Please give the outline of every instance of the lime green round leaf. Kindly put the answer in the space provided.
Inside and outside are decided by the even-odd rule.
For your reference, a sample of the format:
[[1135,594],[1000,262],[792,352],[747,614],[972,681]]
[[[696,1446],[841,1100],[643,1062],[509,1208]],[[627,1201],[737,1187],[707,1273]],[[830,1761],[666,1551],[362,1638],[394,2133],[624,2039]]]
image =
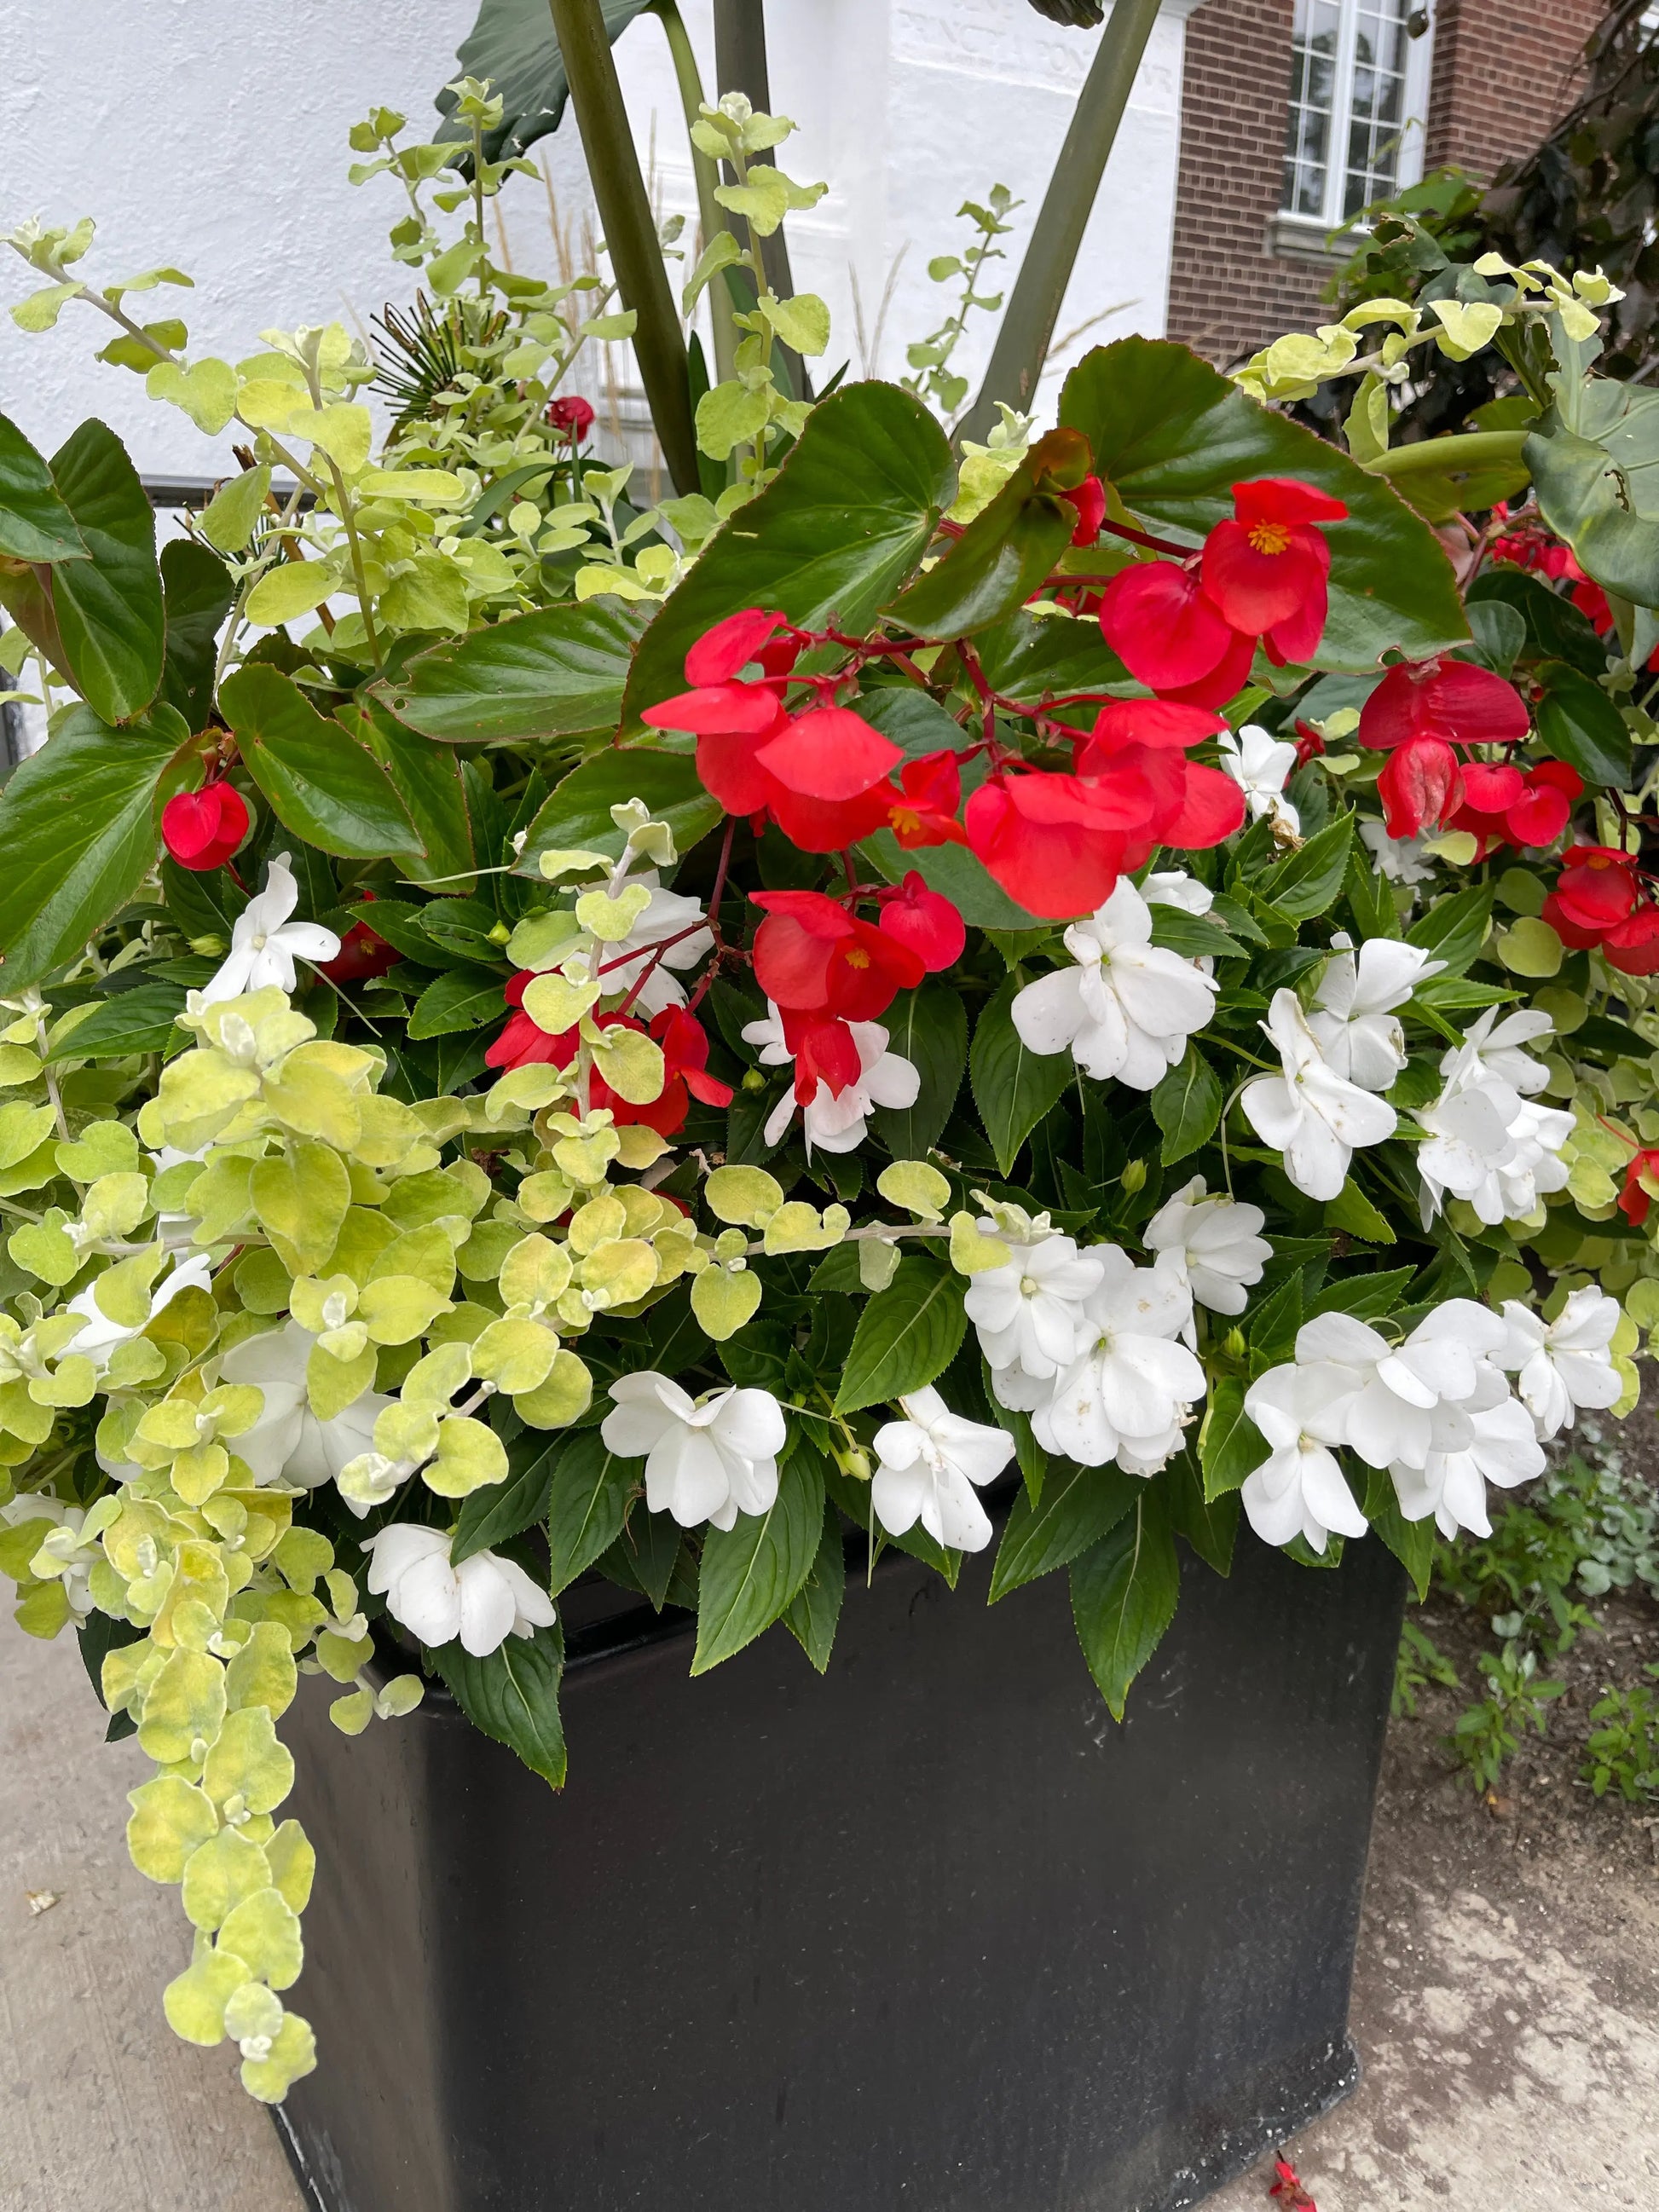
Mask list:
[[236,1990],[252,1978],[247,1965],[237,1955],[209,1951],[167,1986],[163,1993],[163,2007],[170,2027],[181,2039],[206,2047],[223,2040],[225,2007]]
[[295,2014],[287,2013],[264,2056],[252,2055],[245,2057],[239,2071],[244,2091],[257,2100],[271,2105],[282,2102],[293,2082],[314,2070],[317,2063],[315,2036],[308,2022]]
[[221,687],[220,702],[238,739],[245,764],[281,822],[297,836],[325,851],[343,857],[372,858],[422,850],[421,841],[383,765],[337,721],[320,715],[289,678],[270,665],[246,665]]
[[155,862],[156,844],[152,808],[159,784],[185,732],[179,719],[163,709],[157,722],[115,731],[85,706],[76,705],[58,716],[46,745],[17,766],[0,793],[0,945],[9,989],[21,988],[79,951],[94,933],[125,904]]
[[253,1703],[228,1715],[206,1758],[202,1786],[215,1802],[222,1805],[234,1796],[240,1796],[248,1810],[258,1814],[271,1812],[285,1799],[293,1785],[295,1769],[292,1755],[276,1736],[273,1713],[264,1703]]
[[257,1890],[234,1906],[220,1929],[217,1944],[218,1955],[231,1954],[245,1965],[251,1977],[264,1980],[275,1990],[289,1987],[298,1978],[303,1958],[299,1918],[275,1887]]
[[132,1808],[126,1832],[130,1856],[137,1869],[153,1881],[178,1884],[191,1855],[216,1832],[218,1817],[211,1802],[203,1790],[178,1776],[163,1775],[130,1792]]
[[53,602],[65,663],[76,686],[94,712],[107,722],[124,721],[141,712],[157,694],[166,652],[162,584],[156,560],[154,512],[131,459],[114,434],[94,419],[82,425],[52,458],[52,471],[58,493],[73,517],[90,559],[60,562],[54,574]]
[[181,1879],[181,1902],[185,1914],[195,1927],[211,1932],[220,1927],[234,1907],[256,1893],[270,1886],[271,1872],[264,1850],[228,1826],[203,1843],[185,1863]]
[[1325,526],[1331,553],[1328,621],[1313,665],[1370,672],[1386,647],[1395,647],[1416,659],[1468,639],[1452,569],[1431,531],[1393,491],[1334,447],[1249,398],[1209,364],[1175,342],[1130,337],[1091,350],[1068,376],[1061,395],[1060,421],[1089,437],[1096,470],[1154,532],[1171,529],[1195,545],[1216,522],[1231,515],[1234,483],[1279,476],[1310,482],[1347,504],[1348,520]]

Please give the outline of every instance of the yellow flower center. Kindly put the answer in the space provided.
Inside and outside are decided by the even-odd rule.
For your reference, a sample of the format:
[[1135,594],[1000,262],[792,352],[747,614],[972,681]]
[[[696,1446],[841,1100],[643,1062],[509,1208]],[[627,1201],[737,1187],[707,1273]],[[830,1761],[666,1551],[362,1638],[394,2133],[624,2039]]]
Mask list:
[[1282,555],[1288,548],[1291,534],[1289,526],[1279,521],[1260,520],[1249,526],[1248,532],[1249,541],[1254,550],[1260,553],[1270,556]]

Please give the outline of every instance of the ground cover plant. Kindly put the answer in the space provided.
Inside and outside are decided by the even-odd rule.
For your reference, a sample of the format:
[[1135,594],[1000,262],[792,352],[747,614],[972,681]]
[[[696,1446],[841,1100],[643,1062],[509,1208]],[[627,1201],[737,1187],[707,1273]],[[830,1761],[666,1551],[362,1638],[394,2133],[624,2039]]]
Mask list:
[[[267,331],[236,362],[195,353],[182,315],[142,319],[177,270],[105,276],[89,222],[12,233],[38,283],[14,315],[41,333],[97,319],[106,364],[238,446],[239,471],[161,550],[131,459],[94,418],[50,457],[0,422],[0,597],[15,685],[50,707],[51,736],[0,792],[0,1555],[33,1633],[76,1632],[107,1708],[155,1763],[129,1829],[140,1869],[179,1887],[196,1948],[165,2000],[180,2034],[240,2045],[247,2088],[273,2100],[315,2062],[310,2028],[288,2008],[313,1870],[276,1725],[304,1671],[332,1678],[343,1729],[397,1722],[438,1676],[473,1722],[562,1786],[562,1594],[590,1574],[696,1615],[695,1674],[775,1632],[832,1666],[850,1528],[957,1582],[964,1554],[995,1547],[990,1601],[1065,1572],[1085,1662],[1115,1717],[1176,1611],[1183,1549],[1225,1574],[1236,1540],[1267,1541],[1318,1571],[1360,1540],[1388,1545],[1422,1588],[1438,1536],[1489,1536],[1488,1492],[1531,1482],[1579,1412],[1628,1409],[1642,1332],[1659,1322],[1651,790],[1650,398],[1595,374],[1600,276],[1477,263],[1224,375],[1176,344],[1132,337],[1085,356],[1045,429],[1005,405],[995,435],[952,445],[922,389],[797,375],[830,346],[823,302],[784,290],[765,246],[817,191],[775,166],[790,126],[736,94],[693,107],[712,208],[682,302],[723,287],[731,373],[676,387],[692,480],[645,507],[629,469],[594,459],[582,347],[628,336],[665,374],[646,292],[622,308],[602,276],[555,285],[494,264],[486,204],[523,165],[489,85],[460,80],[441,142],[378,110],[353,133],[363,187],[404,191],[392,243],[421,289],[377,354],[339,325]],[[1391,440],[1414,359],[1498,347],[1529,395],[1528,423],[1432,447]],[[1428,519],[1497,465],[1534,484],[1537,506],[1474,523],[1455,567]],[[1283,404],[1344,376],[1356,392],[1341,447],[1289,420]]]

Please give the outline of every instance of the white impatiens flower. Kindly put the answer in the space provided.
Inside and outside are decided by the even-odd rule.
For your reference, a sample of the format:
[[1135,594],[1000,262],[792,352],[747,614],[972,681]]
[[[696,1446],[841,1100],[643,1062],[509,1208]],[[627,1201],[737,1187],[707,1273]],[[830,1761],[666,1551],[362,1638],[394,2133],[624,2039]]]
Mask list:
[[1469,1438],[1469,1408],[1488,1407],[1509,1396],[1508,1384],[1492,1361],[1508,1340],[1504,1323],[1488,1309],[1468,1300],[1451,1299],[1438,1306],[1397,1346],[1358,1317],[1338,1311],[1322,1315],[1302,1325],[1295,1342],[1297,1364],[1318,1371],[1330,1401],[1331,1440],[1349,1445],[1370,1467],[1424,1466],[1431,1452],[1456,1449]]
[[1433,1516],[1441,1534],[1450,1540],[1462,1528],[1481,1537],[1492,1534],[1486,1504],[1486,1482],[1509,1489],[1542,1473],[1546,1457],[1526,1407],[1507,1392],[1497,1403],[1465,1412],[1466,1437],[1451,1449],[1431,1450],[1421,1468],[1400,1463],[1389,1469],[1403,1516],[1413,1522]]
[[1020,990],[1010,1008],[1014,1026],[1027,1050],[1048,1056],[1070,1048],[1079,1068],[1098,1080],[1116,1079],[1133,1089],[1149,1091],[1184,1055],[1188,1037],[1208,1024],[1218,986],[1190,958],[1152,945],[1152,913],[1142,894],[1126,877],[1093,916],[1069,926],[1062,940],[1077,965],[1054,971]]
[[883,1426],[873,1439],[878,1462],[872,1479],[872,1507],[882,1527],[894,1536],[904,1534],[917,1522],[943,1547],[972,1552],[982,1550],[990,1540],[993,1525],[974,1492],[1001,1474],[1014,1452],[1014,1439],[1003,1430],[971,1422],[951,1413],[931,1385],[899,1400],[906,1418]]
[[[707,927],[693,927],[704,921],[703,908],[696,899],[663,889],[655,869],[632,875],[628,881],[649,890],[649,902],[621,940],[602,949],[603,980],[607,991],[626,991],[644,976],[633,1003],[634,1011],[646,1018],[685,1003],[685,991],[671,970],[686,970],[696,965],[712,949],[713,938]],[[653,966],[649,964],[655,948],[675,938]]]
[[765,1513],[775,1501],[778,1487],[777,1455],[786,1442],[787,1425],[781,1407],[769,1391],[733,1387],[697,1403],[678,1383],[651,1370],[624,1376],[609,1388],[615,1406],[600,1426],[606,1449],[623,1457],[646,1457],[646,1501],[651,1512],[665,1511],[684,1528],[707,1522],[721,1531],[732,1528],[738,1513]]
[[1570,1170],[1559,1155],[1574,1127],[1572,1113],[1537,1104],[1533,1097],[1549,1080],[1548,1068],[1522,1048],[1553,1027],[1547,1013],[1523,1010],[1497,1021],[1498,1008],[1489,1008],[1439,1065],[1444,1085],[1438,1098],[1415,1115],[1426,1139],[1418,1149],[1425,1225],[1439,1210],[1448,1193],[1469,1203],[1480,1219],[1489,1225],[1532,1216],[1543,1196],[1566,1187]]
[[1153,1268],[1139,1268],[1121,1249],[1106,1244],[1094,1250],[1103,1267],[1103,1281],[1084,1303],[1085,1333],[1078,1356],[1054,1379],[1050,1398],[1032,1414],[1032,1431],[1043,1447],[1091,1467],[1115,1461],[1128,1473],[1156,1474],[1179,1445],[1189,1410],[1205,1394],[1203,1365],[1179,1338],[1191,1319],[1191,1297],[1177,1267],[1164,1261]]
[[1422,834],[1401,841],[1390,837],[1382,821],[1367,818],[1359,824],[1359,835],[1371,853],[1375,872],[1387,879],[1410,888],[1430,879],[1433,873],[1433,856],[1429,848],[1430,839]]
[[1551,1438],[1573,1424],[1577,1411],[1609,1409],[1622,1395],[1625,1382],[1613,1364],[1610,1346],[1621,1316],[1618,1301],[1591,1285],[1571,1292],[1555,1322],[1548,1322],[1516,1301],[1506,1301],[1502,1310],[1509,1339],[1498,1364],[1516,1373],[1516,1389],[1540,1440]]
[[[1080,1252],[1072,1237],[1050,1232],[1044,1215],[1031,1222],[1029,1239],[1001,1236],[1010,1255],[1006,1264],[972,1273],[964,1295],[965,1309],[993,1376],[993,1388],[1000,1404],[1029,1411],[1044,1401],[1055,1374],[1075,1358],[1085,1327],[1084,1302],[1103,1280],[1103,1266],[1098,1251]],[[981,1234],[994,1234],[992,1222],[980,1224]]]
[[[313,1488],[337,1477],[348,1462],[371,1449],[375,1419],[393,1401],[385,1394],[368,1389],[340,1413],[324,1422],[311,1411],[307,1395],[307,1367],[315,1337],[291,1319],[280,1328],[246,1339],[223,1357],[219,1371],[224,1382],[256,1385],[264,1395],[262,1413],[251,1428],[232,1440],[231,1447],[250,1468],[258,1485],[280,1480],[302,1488]],[[368,1506],[347,1499],[360,1516]]]
[[1281,795],[1296,764],[1297,747],[1293,743],[1276,738],[1259,726],[1246,724],[1236,734],[1227,730],[1218,738],[1219,767],[1243,792],[1252,819],[1271,817],[1276,828],[1283,827],[1293,836],[1300,834],[1300,820],[1297,808]]
[[[903,1109],[914,1104],[920,1092],[920,1072],[908,1058],[887,1051],[889,1031],[878,1023],[848,1023],[860,1059],[860,1076],[836,1095],[821,1076],[813,1099],[803,1109],[803,1128],[809,1157],[815,1149],[836,1154],[851,1152],[865,1139],[868,1116],[876,1107]],[[766,1019],[744,1025],[744,1040],[758,1047],[762,1065],[793,1066],[794,1057],[785,1042],[782,1017],[770,1000]],[[777,1101],[763,1132],[769,1146],[780,1143],[795,1111],[797,1102],[792,1087]]]
[[[83,1317],[84,1324],[70,1347],[76,1353],[87,1357],[101,1371],[118,1346],[137,1337],[144,1323],[127,1325],[111,1320],[96,1304],[94,1285],[84,1290],[69,1301],[65,1310]],[[209,1254],[200,1254],[179,1265],[152,1291],[149,1320],[165,1308],[181,1291],[193,1287],[211,1291],[211,1259]]]
[[1395,939],[1379,938],[1366,940],[1356,952],[1340,938],[1337,951],[1327,966],[1308,1014],[1309,1024],[1334,1072],[1368,1091],[1382,1091],[1389,1088],[1407,1065],[1407,1055],[1401,1025],[1394,1010],[1406,1004],[1417,985],[1445,967],[1422,948]]
[[1269,1448],[1269,1456],[1244,1480],[1240,1500],[1255,1534],[1269,1544],[1284,1546],[1301,1535],[1316,1552],[1322,1553],[1330,1534],[1358,1538],[1369,1526],[1351,1492],[1333,1448],[1340,1437],[1344,1384],[1324,1366],[1287,1364],[1270,1369],[1249,1386],[1243,1408]]
[[94,1602],[88,1577],[94,1565],[104,1555],[96,1534],[89,1544],[82,1541],[82,1532],[87,1511],[46,1492],[29,1492],[16,1497],[0,1507],[0,1526],[18,1526],[31,1521],[47,1521],[53,1524],[41,1539],[28,1571],[43,1580],[52,1578],[61,1581],[70,1611],[79,1621],[93,1612]]
[[234,922],[231,950],[217,972],[200,993],[199,1004],[210,1006],[273,985],[292,994],[296,983],[295,957],[316,963],[333,960],[341,950],[341,940],[334,933],[317,924],[290,921],[299,901],[299,890],[286,852],[270,858],[264,889],[253,897]]
[[1149,872],[1140,885],[1141,895],[1149,905],[1165,904],[1199,916],[1209,914],[1214,903],[1214,892],[1183,870]]
[[1283,1073],[1257,1079],[1246,1085],[1239,1100],[1247,1117],[1264,1142],[1283,1154],[1285,1170],[1291,1182],[1308,1196],[1328,1202],[1340,1194],[1353,1150],[1380,1142],[1394,1134],[1398,1117],[1384,1100],[1343,1076],[1330,1063],[1292,988],[1276,990],[1263,1030],[1280,1054]]
[[1207,1195],[1205,1178],[1197,1176],[1170,1199],[1148,1223],[1142,1235],[1148,1249],[1180,1273],[1195,1301],[1213,1311],[1234,1316],[1246,1310],[1248,1290],[1259,1282],[1273,1249],[1260,1234],[1265,1218],[1259,1207],[1234,1201],[1222,1194]]
[[452,1537],[441,1530],[416,1524],[394,1522],[365,1540],[362,1547],[372,1556],[366,1583],[369,1591],[385,1595],[390,1615],[427,1647],[441,1646],[459,1638],[466,1652],[479,1658],[495,1651],[511,1634],[528,1638],[537,1627],[552,1626],[556,1615],[552,1598],[515,1563],[487,1550],[474,1553],[458,1566],[451,1565]]

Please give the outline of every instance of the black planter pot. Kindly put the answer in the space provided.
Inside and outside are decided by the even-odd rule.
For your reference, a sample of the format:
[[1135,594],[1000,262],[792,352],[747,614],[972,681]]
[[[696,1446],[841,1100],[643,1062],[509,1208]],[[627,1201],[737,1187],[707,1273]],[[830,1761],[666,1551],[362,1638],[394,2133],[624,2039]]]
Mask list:
[[689,1630],[634,1613],[580,1630],[573,1591],[564,1705],[572,1781],[559,1797],[436,1696],[416,1716],[347,1741],[326,1721],[325,1685],[310,1684],[285,1724],[301,1765],[295,1800],[320,1862],[295,2003],[317,2028],[321,2063],[276,2115],[297,2173],[323,2212],[1156,2212],[1190,2203],[1353,2086],[1358,2066],[1345,2034],[1350,1975],[1404,1581],[1378,1541],[1354,1545],[1335,1572],[1296,1568],[1243,1533],[1231,1580],[1186,1558],[1180,1613],[1118,1727],[1107,1717],[1078,1652],[1061,1574],[985,1608],[986,1565],[970,1562],[957,1595],[898,1554],[849,1588],[830,1674],[821,1680],[781,1630],[694,1683]]

